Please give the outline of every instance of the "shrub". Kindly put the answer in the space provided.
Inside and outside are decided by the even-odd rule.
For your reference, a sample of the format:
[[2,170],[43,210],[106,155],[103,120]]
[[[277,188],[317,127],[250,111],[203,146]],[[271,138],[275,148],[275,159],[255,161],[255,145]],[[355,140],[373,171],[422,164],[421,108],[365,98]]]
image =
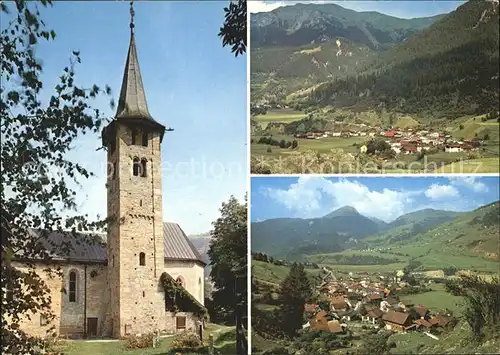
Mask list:
[[193,350],[198,348],[202,346],[202,343],[197,334],[190,332],[184,332],[177,334],[174,338],[172,345],[173,348],[176,349]]
[[131,335],[126,338],[126,345],[125,343],[126,348],[131,349],[135,349],[148,348],[153,346],[154,333],[149,333],[148,334],[136,335]]

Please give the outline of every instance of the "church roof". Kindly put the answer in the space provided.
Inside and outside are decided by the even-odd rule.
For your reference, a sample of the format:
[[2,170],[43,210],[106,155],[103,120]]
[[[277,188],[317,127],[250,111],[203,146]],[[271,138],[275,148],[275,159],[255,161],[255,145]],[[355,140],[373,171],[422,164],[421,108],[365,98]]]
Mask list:
[[123,118],[143,118],[153,120],[149,112],[138,59],[134,33],[131,34],[129,49],[126,61],[121,89],[119,99],[116,115],[116,119]]
[[164,251],[166,259],[177,260],[197,260],[203,262],[201,257],[197,250],[186,235],[179,225],[176,223],[165,222],[163,227],[164,233]]
[[[86,233],[80,233],[74,236],[69,232],[62,232],[54,231],[49,234],[47,238],[40,238],[44,246],[51,256],[51,260],[62,261],[69,261],[85,263],[103,263],[107,262],[106,242],[107,234],[99,233],[90,234]],[[206,265],[198,252],[178,224],[174,223],[164,223],[164,255],[166,260],[194,261]],[[41,236],[41,231],[37,230],[30,230],[30,233],[34,239]],[[67,245],[71,246],[72,248],[63,247]]]

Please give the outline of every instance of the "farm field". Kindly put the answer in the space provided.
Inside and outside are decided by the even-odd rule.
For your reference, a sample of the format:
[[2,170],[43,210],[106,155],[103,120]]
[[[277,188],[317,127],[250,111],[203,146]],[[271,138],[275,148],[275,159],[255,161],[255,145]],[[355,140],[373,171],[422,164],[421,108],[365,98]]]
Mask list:
[[[385,162],[382,169],[380,169],[380,173],[403,174],[427,172],[432,173],[494,173],[500,171],[498,159],[493,151],[484,153],[485,157],[479,159],[467,160],[467,153],[449,153],[441,152],[428,155],[422,160],[417,160],[417,155],[400,155],[396,159]],[[357,154],[359,151],[359,147],[368,141],[370,137],[358,137],[342,138],[332,137],[317,139],[298,139],[290,135],[273,135],[272,138],[278,141],[284,140],[288,142],[298,141],[298,149],[282,148],[265,144],[258,144],[257,141],[263,136],[252,136],[253,142],[251,145],[251,153],[252,157],[277,158],[281,157],[285,159],[288,155],[298,152],[312,151],[324,154],[330,153],[333,149],[341,149],[346,153]]]
[[[317,139],[298,139],[290,135],[273,135],[273,139],[280,141],[282,140],[289,141],[297,140],[298,144],[298,149],[293,150],[289,149],[280,149],[279,147],[255,143],[263,136],[255,136],[251,138],[255,141],[254,142],[251,147],[251,154],[254,156],[262,155],[267,156],[278,156],[280,155],[285,156],[294,151],[304,151],[311,150],[323,153],[327,153],[334,149],[341,149],[349,153],[357,153],[360,149],[353,144],[360,144],[364,143],[368,140],[367,137],[359,137],[341,138],[333,137]],[[267,151],[270,146],[272,152],[270,153]]]
[[[313,262],[341,271],[364,272],[388,272],[402,269],[411,259],[420,261],[424,266],[423,270],[434,270],[449,267],[454,267],[460,270],[474,270],[480,272],[492,273],[498,270],[498,262],[492,260],[488,260],[476,255],[467,255],[464,253],[457,253],[457,249],[435,245],[435,246],[427,244],[421,245],[413,245],[393,247],[392,251],[402,255],[396,255],[386,252],[348,250],[338,253],[309,255],[306,260]],[[397,263],[392,263],[385,265],[340,265],[333,262],[333,255],[372,255],[390,259],[395,258],[401,261]]]
[[342,265],[326,263],[322,263],[321,266],[327,266],[335,271],[348,272],[366,272],[370,273],[381,272],[379,273],[391,272],[402,269],[407,264],[403,263],[396,263],[384,265]]
[[[498,159],[499,153],[499,123],[495,121],[482,121],[485,115],[458,117],[451,127],[449,121],[443,119],[433,123],[428,121],[425,126],[446,130],[456,139],[471,139],[478,138],[483,139],[483,149],[479,151],[477,159],[467,160],[469,154],[465,152],[455,153],[440,152],[428,155],[422,160],[417,160],[417,155],[399,155],[394,159],[386,162],[380,172],[393,174],[426,172],[433,173],[494,173],[500,170]],[[310,150],[324,154],[329,152],[333,149],[342,149],[344,152],[354,154],[359,152],[359,146],[369,141],[371,137],[352,137],[348,138],[332,137],[316,139],[297,139],[290,135],[283,135],[281,128],[272,128],[266,132],[272,135],[275,140],[298,141],[298,148],[293,150],[255,143],[263,136],[259,135],[252,135],[253,143],[251,147],[251,154],[255,157],[284,157],[293,152],[302,152]],[[274,109],[263,115],[254,116],[254,120],[258,123],[261,129],[266,129],[269,122],[289,123],[305,118],[307,114],[291,109]],[[420,121],[425,122],[426,118],[415,118],[408,116],[403,116],[398,119],[396,126],[400,128],[417,127]],[[323,111],[314,113],[323,119],[331,119],[353,115],[349,112],[341,109],[334,112]],[[367,113],[357,115],[358,122],[362,121],[369,126],[376,122],[380,124],[380,119]],[[371,119],[362,120],[366,116]]]
[[253,118],[260,124],[262,129],[266,128],[268,123],[272,122],[283,123],[289,123],[295,121],[301,120],[307,116],[305,113],[291,109],[282,109],[278,110],[269,110],[266,114],[262,115],[258,115]]
[[433,283],[428,286],[434,291],[422,293],[406,295],[399,296],[403,300],[409,300],[413,301],[416,305],[421,304],[425,306],[432,311],[437,311],[441,310],[448,309],[452,311],[454,315],[460,314],[462,310],[462,297],[455,296],[447,292],[443,284]]

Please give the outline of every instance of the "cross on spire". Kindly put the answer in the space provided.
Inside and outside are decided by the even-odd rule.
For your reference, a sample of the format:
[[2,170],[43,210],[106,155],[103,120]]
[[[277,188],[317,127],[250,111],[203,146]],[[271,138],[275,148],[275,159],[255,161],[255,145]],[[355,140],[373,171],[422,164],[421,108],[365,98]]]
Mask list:
[[130,26],[132,36],[134,33],[134,27],[135,27],[134,23],[134,19],[135,13],[133,7],[133,1],[130,1]]

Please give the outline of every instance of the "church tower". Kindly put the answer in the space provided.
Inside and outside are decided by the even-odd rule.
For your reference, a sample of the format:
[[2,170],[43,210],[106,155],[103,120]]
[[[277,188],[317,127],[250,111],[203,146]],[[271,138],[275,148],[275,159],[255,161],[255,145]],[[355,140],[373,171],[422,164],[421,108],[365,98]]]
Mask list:
[[161,154],[160,147],[165,131],[165,127],[153,119],[149,112],[139,66],[134,33],[134,14],[131,2],[130,42],[115,119],[102,132],[103,145],[107,148],[108,173],[107,190],[108,227],[107,236],[108,279],[109,295],[106,325],[107,331],[111,336],[116,337],[132,334],[152,332],[162,326],[162,316],[165,312],[163,291],[159,285],[159,280],[164,268],[164,245],[162,213],[161,166]]

